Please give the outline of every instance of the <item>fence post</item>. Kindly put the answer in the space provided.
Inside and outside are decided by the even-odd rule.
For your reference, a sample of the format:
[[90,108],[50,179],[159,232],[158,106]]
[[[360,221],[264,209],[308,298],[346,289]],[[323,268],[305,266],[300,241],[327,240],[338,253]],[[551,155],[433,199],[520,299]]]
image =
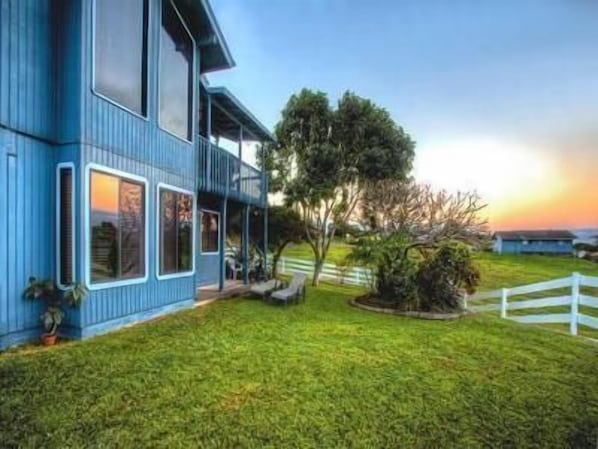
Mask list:
[[508,291],[506,288],[502,288],[501,291],[501,318],[507,318],[507,307],[508,295]]
[[283,256],[280,261],[281,263],[281,273],[284,274],[286,273],[285,263],[285,259]]
[[466,291],[463,296],[463,300],[462,305],[463,309],[467,310],[468,295]]
[[580,285],[580,281],[581,275],[578,273],[573,273],[572,278],[571,304],[570,332],[574,336],[578,334],[578,315],[579,305]]

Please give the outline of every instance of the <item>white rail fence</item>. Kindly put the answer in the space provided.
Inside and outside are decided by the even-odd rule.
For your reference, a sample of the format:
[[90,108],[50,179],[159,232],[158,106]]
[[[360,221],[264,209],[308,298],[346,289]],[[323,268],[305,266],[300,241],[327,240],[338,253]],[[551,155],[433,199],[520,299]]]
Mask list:
[[[578,335],[578,325],[583,325],[598,330],[598,317],[588,315],[580,312],[580,306],[598,309],[598,298],[581,293],[581,288],[598,288],[598,277],[584,276],[578,273],[574,273],[569,277],[512,288],[507,288],[486,292],[481,292],[465,299],[465,307],[478,312],[487,311],[500,311],[501,318],[510,319],[522,323],[569,323],[571,335]],[[509,315],[510,311],[567,306],[567,313],[542,313],[526,315]],[[548,296],[543,298],[522,300],[513,297],[566,288],[570,290],[570,294],[563,296]],[[493,299],[500,299],[499,303],[487,302]]]
[[[344,267],[329,263],[325,263],[323,267],[320,278],[343,284],[365,286],[369,286],[372,278],[371,271],[368,269],[360,267]],[[300,259],[290,258],[280,258],[278,265],[279,274],[289,274],[295,272],[303,273],[309,276],[313,276],[314,266],[313,262]]]

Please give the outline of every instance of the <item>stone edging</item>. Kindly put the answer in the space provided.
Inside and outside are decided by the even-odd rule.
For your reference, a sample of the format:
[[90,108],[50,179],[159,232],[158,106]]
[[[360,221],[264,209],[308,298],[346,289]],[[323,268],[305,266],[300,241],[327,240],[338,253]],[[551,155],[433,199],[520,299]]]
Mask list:
[[454,320],[470,314],[467,311],[450,313],[423,312],[411,311],[401,311],[394,309],[361,304],[354,299],[349,301],[350,305],[357,308],[373,312],[389,314],[409,317],[428,320]]

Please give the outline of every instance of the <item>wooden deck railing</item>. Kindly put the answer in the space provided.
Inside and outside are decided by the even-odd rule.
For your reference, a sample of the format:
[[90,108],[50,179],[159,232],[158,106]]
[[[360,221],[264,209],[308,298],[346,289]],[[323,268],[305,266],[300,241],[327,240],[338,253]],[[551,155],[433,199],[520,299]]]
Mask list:
[[213,193],[251,204],[261,206],[265,205],[264,179],[261,171],[240,160],[237,156],[214,144],[210,144],[204,137],[198,136],[197,143],[199,169],[198,174],[199,187],[202,191]]

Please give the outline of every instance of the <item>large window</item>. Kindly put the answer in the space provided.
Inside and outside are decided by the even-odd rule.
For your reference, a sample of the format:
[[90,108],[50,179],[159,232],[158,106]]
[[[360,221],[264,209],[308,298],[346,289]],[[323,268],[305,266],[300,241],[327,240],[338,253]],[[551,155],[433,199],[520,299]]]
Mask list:
[[202,211],[201,218],[201,249],[202,253],[219,253],[219,219],[220,217],[218,213],[207,211]]
[[148,23],[147,0],[95,0],[95,10],[94,87],[96,92],[112,100],[122,106],[138,114],[145,116],[147,112],[147,29]]
[[57,194],[56,202],[57,208],[57,254],[58,284],[63,287],[71,285],[74,281],[74,196],[73,167],[72,163],[58,164],[56,184]]
[[95,284],[144,278],[146,273],[145,252],[146,233],[145,206],[145,182],[91,169],[89,182],[90,188],[89,220],[91,240],[90,255],[90,283]]
[[191,141],[192,137],[193,79],[194,43],[181,18],[170,0],[163,0],[162,5],[162,20],[160,44],[160,78],[159,82],[160,90],[160,124],[163,128],[184,139]]
[[159,232],[158,237],[159,259],[159,275],[163,276],[186,273],[191,273],[193,269],[193,256],[194,198],[190,192],[185,192],[166,187],[158,187],[159,202]]

